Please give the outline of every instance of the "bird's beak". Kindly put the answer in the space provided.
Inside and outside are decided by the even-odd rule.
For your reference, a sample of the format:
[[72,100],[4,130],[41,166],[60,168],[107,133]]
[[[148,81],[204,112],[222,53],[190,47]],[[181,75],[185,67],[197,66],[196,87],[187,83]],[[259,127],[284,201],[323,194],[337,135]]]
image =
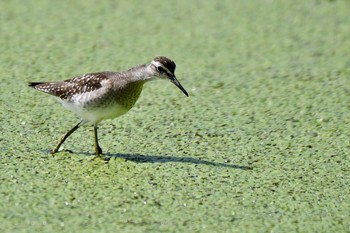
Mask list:
[[187,92],[176,78],[174,75],[171,79],[171,80],[184,94],[188,97],[189,96]]

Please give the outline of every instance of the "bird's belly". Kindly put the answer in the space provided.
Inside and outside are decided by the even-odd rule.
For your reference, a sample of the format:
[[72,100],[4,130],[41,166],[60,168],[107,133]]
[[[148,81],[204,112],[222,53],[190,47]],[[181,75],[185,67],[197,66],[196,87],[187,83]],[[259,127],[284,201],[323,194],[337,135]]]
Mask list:
[[112,102],[109,104],[104,105],[100,106],[91,106],[81,105],[67,101],[63,101],[59,99],[63,106],[75,113],[81,118],[86,121],[88,121],[94,124],[96,124],[103,120],[108,119],[110,119],[118,117],[126,113],[129,109],[125,108],[125,107],[114,102]]

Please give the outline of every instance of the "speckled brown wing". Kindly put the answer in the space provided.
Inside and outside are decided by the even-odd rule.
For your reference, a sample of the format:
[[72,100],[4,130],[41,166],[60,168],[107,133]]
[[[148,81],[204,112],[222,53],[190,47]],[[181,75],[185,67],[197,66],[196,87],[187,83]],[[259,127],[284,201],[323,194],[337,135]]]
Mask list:
[[56,96],[64,100],[70,100],[73,95],[83,93],[90,92],[98,89],[102,87],[101,82],[108,79],[108,72],[102,72],[100,73],[94,73],[81,75],[68,80],[65,80],[61,82],[29,82],[29,86],[34,88],[40,91]]

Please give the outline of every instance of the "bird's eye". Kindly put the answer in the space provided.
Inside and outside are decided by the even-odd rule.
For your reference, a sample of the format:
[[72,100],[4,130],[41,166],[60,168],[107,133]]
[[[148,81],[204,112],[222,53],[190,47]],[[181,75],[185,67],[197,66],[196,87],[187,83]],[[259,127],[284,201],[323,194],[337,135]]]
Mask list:
[[159,67],[158,65],[157,70],[162,73],[165,72],[164,68],[160,66]]

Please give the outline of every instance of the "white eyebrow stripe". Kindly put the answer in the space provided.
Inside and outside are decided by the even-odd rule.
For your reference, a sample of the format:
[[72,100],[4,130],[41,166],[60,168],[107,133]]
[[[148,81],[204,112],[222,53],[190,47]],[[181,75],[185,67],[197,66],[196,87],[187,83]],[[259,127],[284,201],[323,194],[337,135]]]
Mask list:
[[161,63],[157,61],[152,61],[152,64],[156,66],[157,67],[162,67],[166,72],[169,76],[173,76],[173,74],[169,71],[170,70]]

